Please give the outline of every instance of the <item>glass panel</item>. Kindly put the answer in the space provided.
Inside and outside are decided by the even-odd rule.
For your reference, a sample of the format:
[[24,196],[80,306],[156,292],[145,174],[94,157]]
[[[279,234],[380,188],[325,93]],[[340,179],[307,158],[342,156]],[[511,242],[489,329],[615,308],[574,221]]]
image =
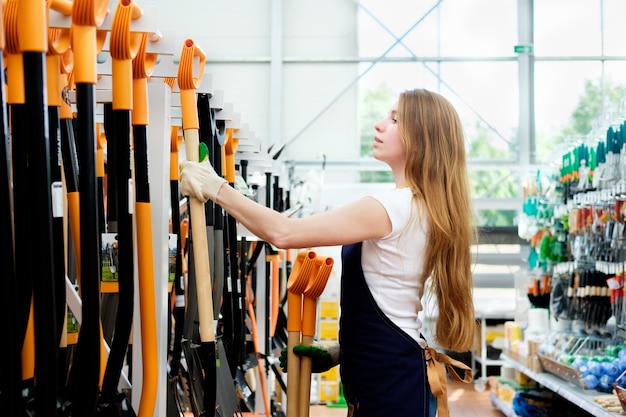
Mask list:
[[415,62],[407,63],[364,63],[360,65],[359,74],[361,75],[360,84],[360,89],[376,89],[385,86],[392,90],[396,96],[401,92],[408,89],[417,88],[425,88],[433,90],[437,89],[438,83],[437,73],[433,70],[434,64],[427,64]]
[[480,226],[499,227],[512,226],[517,224],[517,218],[519,214],[519,210],[509,210],[491,209],[489,210],[479,210],[476,212],[477,218],[477,225]]
[[[362,64],[361,74],[365,74],[360,80],[361,102],[361,132],[369,132],[373,123],[383,116],[401,91],[412,88],[424,88],[439,92],[449,99],[456,108],[464,125],[471,157],[485,159],[507,160],[516,159],[518,114],[517,66],[515,62],[457,62],[438,65],[430,63],[408,63]],[[371,141],[366,139],[361,141],[369,147],[363,149],[362,156],[370,155]],[[467,82],[469,76],[472,80],[471,84]]]
[[601,83],[602,66],[600,62],[582,62],[578,61],[558,62],[535,62],[535,119],[536,141],[536,160],[551,163],[556,161],[560,162],[560,158],[571,144],[590,133],[593,121],[602,117],[602,92]]
[[[387,0],[383,2],[379,0],[364,0],[359,2],[358,14],[359,36],[359,56],[364,57],[378,57],[383,55],[398,39],[406,35],[401,41],[407,42],[408,33],[414,35],[419,34],[422,41],[417,44],[413,42],[410,46],[411,51],[407,51],[405,47],[399,44],[387,53],[386,57],[407,57],[415,55],[427,55],[432,56],[437,54],[437,21],[438,9],[436,1],[422,2],[417,2],[405,0]],[[423,42],[423,39],[428,39],[428,42]]]
[[[471,2],[464,0],[447,0],[437,5],[437,1],[425,2],[417,2],[405,0],[391,0],[383,2],[376,0],[362,0],[359,5],[359,54],[363,57],[378,57],[384,55],[388,57],[485,56],[510,56],[517,37],[516,26],[517,5],[515,0],[500,1],[486,0],[475,0]],[[401,37],[401,42],[394,45]]]
[[519,103],[518,94],[518,75],[516,62],[458,62],[441,64],[440,69],[440,92],[451,101],[458,111],[465,128],[466,137],[472,151],[469,157],[485,159],[513,159],[517,157],[517,142]]
[[[600,16],[601,4],[600,0],[534,0],[534,51],[537,56],[579,56],[600,55],[602,46],[601,37],[602,33]],[[618,14],[615,18],[619,18]]]
[[[441,3],[441,27],[439,33],[441,37],[441,55],[446,56],[509,56],[513,54],[513,47],[516,43],[517,37],[517,1],[513,0],[500,1],[486,0],[447,0]],[[427,38],[421,38],[422,43]]]
[[624,21],[623,17],[626,16],[626,3],[622,0],[604,0],[604,36],[603,40],[604,44],[604,54],[610,56],[626,56],[626,40],[624,36]]

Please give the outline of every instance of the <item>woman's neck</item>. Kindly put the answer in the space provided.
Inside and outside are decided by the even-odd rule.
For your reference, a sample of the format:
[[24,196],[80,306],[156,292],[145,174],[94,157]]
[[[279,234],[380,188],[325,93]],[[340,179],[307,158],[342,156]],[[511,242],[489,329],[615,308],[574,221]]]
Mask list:
[[408,186],[408,184],[405,179],[404,172],[405,171],[400,172],[393,170],[394,177],[394,181],[396,185],[396,188],[404,188]]

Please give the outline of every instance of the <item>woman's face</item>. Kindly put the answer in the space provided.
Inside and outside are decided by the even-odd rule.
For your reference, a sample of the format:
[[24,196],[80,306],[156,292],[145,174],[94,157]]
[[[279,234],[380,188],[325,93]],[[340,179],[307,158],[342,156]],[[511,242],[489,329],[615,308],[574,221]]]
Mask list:
[[392,167],[405,163],[405,148],[400,136],[398,125],[397,103],[392,106],[390,111],[386,117],[379,121],[374,126],[375,130],[375,134],[373,146],[373,157],[378,160],[386,163]]

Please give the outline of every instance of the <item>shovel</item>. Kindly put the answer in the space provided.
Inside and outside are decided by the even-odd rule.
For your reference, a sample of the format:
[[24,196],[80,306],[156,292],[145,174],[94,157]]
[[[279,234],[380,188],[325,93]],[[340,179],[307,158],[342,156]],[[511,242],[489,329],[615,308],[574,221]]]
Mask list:
[[[188,219],[184,219],[184,227],[180,219],[180,196],[178,182],[179,177],[178,162],[178,152],[183,140],[178,134],[178,127],[172,127],[170,134],[170,196],[172,216],[172,233],[176,235],[177,242],[175,260],[175,274],[173,288],[175,299],[173,309],[174,325],[173,340],[170,344],[172,348],[170,360],[168,399],[168,416],[180,415],[184,410],[180,408],[180,402],[175,401],[178,396],[180,363],[182,350],[182,340],[185,311],[185,293],[183,259],[183,242],[186,238],[188,227]],[[169,412],[174,402],[179,408],[174,412]]]
[[148,143],[147,136],[148,114],[148,96],[147,87],[148,77],[156,63],[156,54],[146,54],[148,34],[143,32],[140,37],[139,50],[132,63],[133,81],[133,109],[132,116],[133,134],[135,149],[135,193],[136,198],[135,207],[137,223],[138,275],[142,347],[142,388],[138,417],[148,417],[154,415],[158,388],[158,376],[157,372],[159,368],[157,339],[154,258],[152,227],[153,227],[148,164]]
[[[140,33],[130,33],[131,20],[142,12],[132,1],[120,0],[116,6],[110,37],[110,52],[112,60],[112,74],[113,88],[112,105],[114,128],[112,140],[115,144],[115,155],[111,155],[111,159],[115,158],[117,167],[117,183],[110,186],[117,188],[117,227],[119,266],[117,271],[119,287],[114,335],[102,385],[101,407],[103,411],[119,402],[117,387],[126,354],[133,321],[134,297],[134,255],[133,216],[130,209],[131,203],[129,181],[132,177],[131,168],[131,113],[133,109],[132,82],[132,59],[137,55],[142,39]],[[138,266],[141,282],[142,269]],[[138,230],[142,227],[138,219]],[[148,342],[144,341],[142,347]]]
[[77,147],[80,171],[79,180],[80,197],[81,263],[81,293],[83,301],[83,319],[78,338],[75,355],[68,379],[68,395],[72,414],[90,416],[95,413],[98,398],[100,378],[100,361],[93,359],[100,357],[101,347],[101,331],[99,310],[100,298],[100,243],[95,164],[95,135],[94,112],[96,75],[97,37],[97,28],[104,20],[107,11],[108,1],[104,0],[91,1],[87,0],[74,0],[72,12],[72,48],[75,58],[74,74],[76,85],[79,142]]
[[[205,207],[203,202],[193,198],[189,198],[192,236],[194,247],[194,267],[195,271],[200,342],[198,348],[203,375],[203,403],[204,413],[211,415],[215,413],[216,399],[216,351],[213,306],[213,298],[211,284],[207,239],[205,226]],[[196,99],[196,89],[200,84],[205,62],[205,54],[195,43],[192,39],[186,39],[182,49],[178,73],[178,81],[180,92],[183,130],[186,150],[188,159],[199,161],[199,150],[198,117]],[[185,356],[188,361],[193,358]],[[198,70],[194,77],[194,69]],[[198,67],[194,68],[196,62]]]
[[287,284],[288,296],[288,311],[287,322],[288,340],[287,357],[289,373],[287,380],[287,417],[297,417],[299,408],[298,404],[300,376],[300,357],[293,352],[293,348],[301,343],[302,317],[302,295],[306,289],[311,275],[315,266],[315,261],[316,255],[314,251],[300,251],[297,255]]
[[30,251],[38,255],[36,262],[30,262],[28,269],[33,281],[33,307],[35,323],[35,363],[35,410],[38,415],[52,415],[56,413],[58,395],[56,365],[60,335],[57,330],[59,326],[57,303],[55,292],[58,288],[54,280],[61,277],[55,276],[54,255],[53,219],[59,219],[62,214],[62,208],[58,214],[53,211],[50,166],[50,151],[46,96],[47,84],[46,80],[45,57],[47,50],[47,9],[44,0],[18,1],[17,14],[17,25],[19,45],[22,54],[24,83],[25,113],[28,117],[24,126],[27,152],[27,180],[30,222],[29,229],[37,234],[37,238],[30,241]]
[[[316,330],[316,308],[317,300],[324,290],[328,280],[334,264],[333,258],[329,257],[318,257],[314,260],[318,268],[317,273],[309,282],[304,292],[302,326],[302,345],[309,346],[313,344],[314,337]],[[300,376],[299,399],[299,417],[309,417],[309,412],[312,364],[312,358],[304,356],[300,360]],[[288,371],[291,372],[291,367]]]

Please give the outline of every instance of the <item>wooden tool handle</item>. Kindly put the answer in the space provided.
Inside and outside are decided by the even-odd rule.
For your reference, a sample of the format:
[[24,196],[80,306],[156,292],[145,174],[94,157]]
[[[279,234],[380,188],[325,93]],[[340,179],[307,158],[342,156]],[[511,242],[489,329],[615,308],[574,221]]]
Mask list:
[[[311,379],[312,371],[312,358],[307,356],[302,356],[300,359],[300,377],[298,405],[299,412],[298,417],[308,417],[310,408]],[[303,335],[301,344],[307,346],[311,346],[314,340],[312,336]]]
[[287,417],[297,417],[299,409],[299,390],[300,378],[301,358],[293,352],[293,347],[300,344],[300,332],[289,331],[288,334],[287,361],[288,365],[287,390]]

